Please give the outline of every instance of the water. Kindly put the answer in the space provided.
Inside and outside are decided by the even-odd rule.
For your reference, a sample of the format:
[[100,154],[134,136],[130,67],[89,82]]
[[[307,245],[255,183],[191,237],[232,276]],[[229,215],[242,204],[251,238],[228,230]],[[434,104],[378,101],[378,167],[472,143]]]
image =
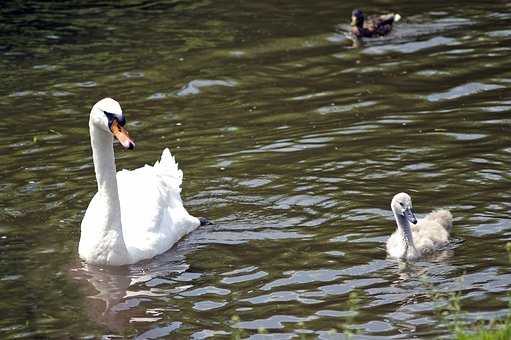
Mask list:
[[[366,13],[397,9],[405,18],[393,35],[354,49],[344,35],[351,11],[360,4],[334,1],[295,3],[208,1],[126,2],[119,6],[100,2],[88,5],[29,2],[2,6],[0,120],[2,179],[0,183],[0,337],[168,337],[261,337],[261,328],[276,338],[309,337],[336,338],[348,329],[362,337],[432,337],[449,334],[447,323],[435,310],[434,295],[461,292],[462,320],[494,320],[506,314],[511,275],[505,245],[511,238],[510,122],[511,42],[511,7],[504,3],[393,3],[391,8],[380,2],[365,5]],[[132,152],[117,151],[117,168],[135,168],[158,159],[163,148],[169,146],[185,173],[183,198],[191,214],[206,216],[217,223],[194,232],[168,252],[152,260],[117,269],[86,266],[77,256],[80,220],[96,188],[88,137],[88,111],[96,101],[108,95],[121,102],[138,148]],[[436,255],[406,266],[385,257],[385,241],[395,228],[389,206],[393,193],[409,191],[419,216],[438,206],[450,208],[455,218],[453,246]],[[359,298],[355,314],[349,296],[355,291]]]

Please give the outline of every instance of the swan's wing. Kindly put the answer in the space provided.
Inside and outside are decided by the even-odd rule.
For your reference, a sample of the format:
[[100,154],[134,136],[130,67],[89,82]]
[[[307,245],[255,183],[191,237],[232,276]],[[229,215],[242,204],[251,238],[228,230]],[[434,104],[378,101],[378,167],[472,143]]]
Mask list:
[[121,207],[121,217],[125,242],[130,253],[133,257],[147,258],[152,257],[167,250],[184,235],[197,227],[200,223],[197,218],[190,216],[184,207],[180,195],[183,175],[169,150],[165,149],[159,162],[157,161],[154,166],[145,165],[144,167],[131,171],[123,170],[117,173],[118,188]]
[[153,168],[155,170],[155,174],[159,177],[160,181],[159,185],[162,191],[162,195],[164,196],[170,193],[176,193],[180,203],[181,201],[180,194],[183,174],[174,158],[171,154],[169,149],[165,148],[162,154],[160,161],[156,161]]
[[160,191],[162,194],[163,205],[169,215],[165,221],[170,221],[172,225],[169,225],[173,232],[186,233],[196,228],[201,223],[198,219],[190,215],[189,214],[184,207],[180,196],[183,174],[174,158],[167,147],[163,152],[160,161],[155,163],[153,168],[158,174]]

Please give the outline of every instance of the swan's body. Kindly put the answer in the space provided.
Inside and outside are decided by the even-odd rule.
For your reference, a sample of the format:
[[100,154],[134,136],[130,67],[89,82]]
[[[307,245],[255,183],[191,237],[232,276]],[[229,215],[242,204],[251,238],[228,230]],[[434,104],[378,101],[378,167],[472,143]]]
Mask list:
[[[432,252],[441,248],[449,243],[449,234],[452,228],[452,215],[449,211],[444,209],[434,211],[427,215],[422,219],[417,221],[414,215],[410,196],[405,193],[400,193],[394,196],[391,205],[397,224],[397,229],[389,238],[386,245],[388,254],[395,258],[412,260]],[[409,222],[413,223],[411,227]]]
[[133,148],[134,144],[122,127],[125,121],[120,105],[114,99],[106,98],[95,104],[91,111],[89,123],[91,141],[98,191],[91,201],[82,221],[79,249],[79,256],[88,263],[102,265],[125,265],[151,258],[169,249],[183,236],[202,224],[199,219],[188,214],[182,203],[180,195],[182,179],[182,173],[168,149],[164,149],[160,161],[153,166],[146,165],[133,171],[123,170],[116,173],[113,145],[113,133],[125,148]]

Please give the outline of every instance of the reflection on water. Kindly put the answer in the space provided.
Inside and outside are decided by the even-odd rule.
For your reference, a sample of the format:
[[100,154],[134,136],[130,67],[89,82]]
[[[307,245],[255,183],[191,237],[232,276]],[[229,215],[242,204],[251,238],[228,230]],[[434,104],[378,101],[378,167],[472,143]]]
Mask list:
[[505,86],[493,84],[484,84],[475,82],[473,83],[468,83],[451,89],[446,92],[442,93],[438,93],[428,96],[427,99],[434,102],[437,101],[455,99],[465,96],[468,96],[479,93],[479,92],[488,91],[505,88]]
[[[505,245],[511,238],[509,110],[511,8],[503,3],[392,4],[404,18],[389,37],[366,40],[356,49],[345,36],[351,10],[359,4],[322,1],[311,4],[274,4],[269,2],[131,1],[116,5],[27,2],[2,6],[3,34],[0,38],[0,71],[5,84],[0,94],[0,135],[2,172],[0,210],[0,334],[4,337],[180,337],[256,337],[263,330],[276,338],[311,337],[330,339],[354,330],[362,336],[391,337],[432,337],[450,332],[444,320],[439,317],[432,296],[460,292],[464,320],[492,320],[506,315],[511,276]],[[83,264],[77,257],[80,221],[96,188],[87,125],[90,106],[105,95],[119,99],[138,147],[134,152],[117,152],[117,168],[133,168],[158,159],[164,146],[171,149],[184,173],[183,201],[190,212],[217,222],[193,232],[173,249],[155,259],[122,268],[100,268]],[[406,264],[386,258],[385,241],[396,227],[389,207],[392,196],[399,191],[411,192],[419,216],[437,207],[450,208],[455,218],[452,246],[416,263]],[[368,13],[388,10],[377,3],[367,6]],[[356,311],[349,295],[358,297]]]
[[88,316],[97,323],[107,325],[109,329],[117,331],[122,331],[129,320],[118,319],[120,317],[117,311],[121,310],[121,300],[126,297],[126,294],[131,282],[127,269],[123,268],[117,272],[85,265],[82,268],[72,269],[73,279],[80,281],[84,281],[93,289],[90,296],[88,296],[87,307]]

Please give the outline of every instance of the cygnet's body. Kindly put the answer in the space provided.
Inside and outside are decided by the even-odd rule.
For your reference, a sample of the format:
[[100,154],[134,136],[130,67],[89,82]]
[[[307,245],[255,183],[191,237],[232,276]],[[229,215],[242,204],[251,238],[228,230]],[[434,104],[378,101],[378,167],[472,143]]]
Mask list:
[[452,228],[452,214],[447,210],[443,209],[434,211],[427,215],[422,219],[418,221],[415,217],[410,196],[405,193],[399,193],[394,196],[391,203],[391,207],[395,217],[397,226],[397,230],[391,235],[386,244],[388,254],[393,258],[413,260],[432,252],[441,248],[449,243],[449,234]]

